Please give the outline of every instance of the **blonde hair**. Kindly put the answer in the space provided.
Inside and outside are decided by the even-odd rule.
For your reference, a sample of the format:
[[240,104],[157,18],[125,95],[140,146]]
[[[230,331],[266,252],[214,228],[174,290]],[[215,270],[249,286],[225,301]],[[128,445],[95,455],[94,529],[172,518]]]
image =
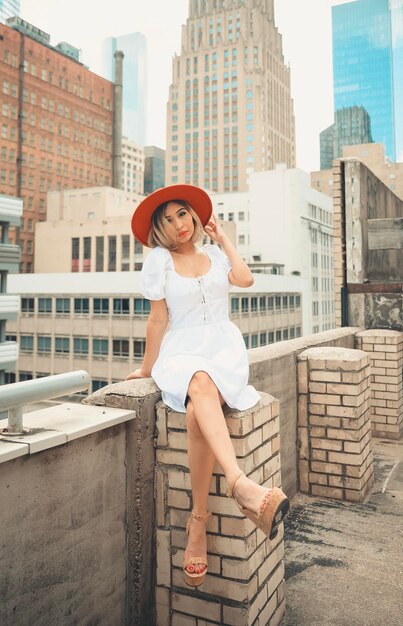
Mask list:
[[166,232],[166,223],[164,214],[167,206],[171,203],[175,203],[187,210],[193,218],[194,231],[190,241],[194,243],[201,239],[204,235],[204,228],[198,215],[197,214],[188,203],[182,200],[170,200],[158,206],[153,213],[151,219],[151,226],[147,241],[150,248],[160,246],[170,250],[176,250],[178,246],[177,242]]

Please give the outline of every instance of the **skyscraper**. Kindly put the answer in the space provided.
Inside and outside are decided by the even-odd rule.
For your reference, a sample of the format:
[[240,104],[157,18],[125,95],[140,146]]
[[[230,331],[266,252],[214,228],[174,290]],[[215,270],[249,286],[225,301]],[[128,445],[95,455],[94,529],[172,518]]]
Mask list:
[[118,49],[124,53],[123,63],[123,135],[143,147],[146,142],[147,83],[147,49],[145,36],[137,32],[118,37],[110,37],[103,42],[102,65],[103,75],[109,80],[114,82],[114,54]]
[[384,143],[387,156],[393,161],[403,159],[403,0],[355,0],[355,1],[332,7],[333,44],[334,98],[334,110],[354,106],[364,107],[370,117],[373,141]]
[[217,192],[247,190],[247,168],[258,171],[271,169],[280,161],[292,168],[295,164],[295,136],[293,106],[290,89],[290,69],[285,65],[282,50],[282,38],[274,24],[274,0],[189,0],[189,16],[182,32],[181,54],[173,58],[173,76],[167,110],[167,148],[166,175],[167,183],[192,183]]
[[11,17],[20,15],[20,4],[21,4],[20,0],[0,0],[0,22],[4,23],[6,19]]
[[371,120],[366,110],[363,107],[353,106],[337,110],[334,116],[334,124],[320,133],[320,149],[321,169],[327,169],[331,168],[333,159],[341,157],[343,152],[343,147],[360,144],[367,144],[373,142],[371,131]]

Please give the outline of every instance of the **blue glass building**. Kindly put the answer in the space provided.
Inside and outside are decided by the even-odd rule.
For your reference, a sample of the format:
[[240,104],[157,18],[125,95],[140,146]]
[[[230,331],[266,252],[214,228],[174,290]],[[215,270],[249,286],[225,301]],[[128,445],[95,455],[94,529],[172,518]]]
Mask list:
[[124,52],[123,62],[123,135],[143,147],[146,142],[147,81],[147,45],[145,36],[137,32],[122,36],[109,38],[104,41],[102,53],[102,65],[103,75],[114,83],[115,77],[114,54],[117,50]]
[[387,156],[393,161],[403,160],[403,0],[355,0],[332,8],[334,92],[334,110],[355,106],[364,107],[370,117],[373,141],[384,143]]
[[15,16],[20,16],[20,0],[0,0],[0,22],[4,23],[6,19]]

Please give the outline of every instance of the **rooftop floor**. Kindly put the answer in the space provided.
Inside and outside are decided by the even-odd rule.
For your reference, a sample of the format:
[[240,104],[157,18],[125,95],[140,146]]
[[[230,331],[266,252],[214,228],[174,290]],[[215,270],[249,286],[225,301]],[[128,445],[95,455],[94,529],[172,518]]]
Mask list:
[[291,510],[285,524],[286,596],[286,616],[281,626],[402,626],[403,622],[403,442],[374,439],[374,455],[375,483],[370,495],[363,504],[356,504],[305,496],[299,493],[293,500]]

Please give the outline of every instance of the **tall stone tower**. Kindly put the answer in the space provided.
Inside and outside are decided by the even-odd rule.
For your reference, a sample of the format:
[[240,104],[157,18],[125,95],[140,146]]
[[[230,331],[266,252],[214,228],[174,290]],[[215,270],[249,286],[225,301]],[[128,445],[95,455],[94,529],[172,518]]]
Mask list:
[[167,108],[167,149],[166,172],[167,184],[182,183],[194,184],[215,192],[244,191],[247,187],[247,168],[257,171],[272,169],[276,163],[283,162],[289,167],[295,167],[295,134],[293,104],[290,89],[290,69],[285,65],[282,50],[282,38],[274,24],[274,0],[189,0],[189,16],[182,30],[182,43],[181,54],[173,58],[173,76]]

